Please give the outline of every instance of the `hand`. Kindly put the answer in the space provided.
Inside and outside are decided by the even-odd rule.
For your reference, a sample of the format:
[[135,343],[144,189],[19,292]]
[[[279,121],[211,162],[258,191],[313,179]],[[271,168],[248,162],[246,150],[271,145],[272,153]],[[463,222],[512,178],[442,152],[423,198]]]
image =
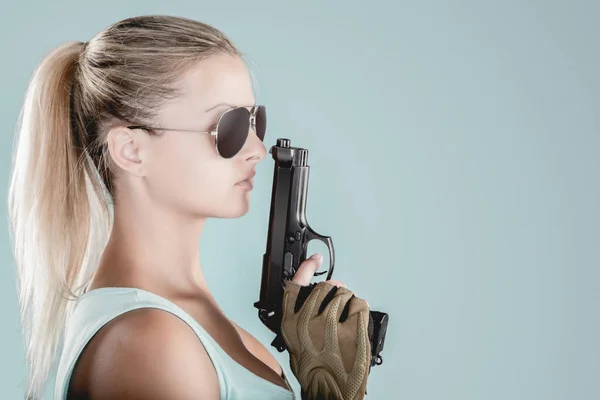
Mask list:
[[332,280],[311,284],[311,279],[322,263],[322,257],[315,255],[302,263],[291,281],[287,283],[284,293],[283,304],[282,336],[289,350],[291,368],[302,388],[303,399],[332,398],[339,400],[361,400],[365,396],[367,379],[370,371],[371,352],[370,339],[372,329],[368,303],[354,295],[342,281]]
[[[311,257],[307,259],[301,264],[293,278],[292,281],[302,286],[306,286],[310,285],[312,278],[321,265],[323,260],[323,256],[319,253],[314,253]],[[338,280],[329,280],[325,282],[338,287],[347,287],[344,283]]]

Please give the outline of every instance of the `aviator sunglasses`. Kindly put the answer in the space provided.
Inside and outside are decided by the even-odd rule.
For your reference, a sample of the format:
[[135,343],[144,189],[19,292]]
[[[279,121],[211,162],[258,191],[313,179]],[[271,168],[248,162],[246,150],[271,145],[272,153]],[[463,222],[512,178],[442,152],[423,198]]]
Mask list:
[[263,142],[266,131],[266,111],[265,106],[259,105],[252,107],[250,111],[245,107],[238,107],[230,109],[220,116],[215,131],[203,131],[168,128],[158,128],[139,125],[128,126],[127,129],[135,129],[190,132],[209,134],[216,137],[216,149],[223,158],[230,158],[236,155],[243,147],[247,139],[250,127],[254,130],[258,138]]

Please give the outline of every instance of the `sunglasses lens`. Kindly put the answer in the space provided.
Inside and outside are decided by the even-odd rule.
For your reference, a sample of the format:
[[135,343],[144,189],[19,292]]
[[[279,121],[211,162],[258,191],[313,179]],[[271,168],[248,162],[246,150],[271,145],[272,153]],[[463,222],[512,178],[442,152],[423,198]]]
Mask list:
[[226,112],[221,118],[218,125],[217,147],[221,156],[225,158],[230,158],[237,154],[242,148],[248,136],[249,124],[249,111],[245,108],[236,108]]
[[259,107],[256,113],[255,124],[256,130],[256,134],[261,141],[264,141],[264,136],[265,138],[267,120],[266,117],[266,110],[265,106],[259,106]]

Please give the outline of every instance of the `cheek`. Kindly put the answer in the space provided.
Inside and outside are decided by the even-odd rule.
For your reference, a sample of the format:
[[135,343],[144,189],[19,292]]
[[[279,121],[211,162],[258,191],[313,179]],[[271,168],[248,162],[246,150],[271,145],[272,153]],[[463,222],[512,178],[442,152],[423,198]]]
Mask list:
[[214,212],[213,208],[217,208],[227,202],[232,193],[235,178],[233,172],[232,163],[220,157],[216,151],[205,144],[192,141],[188,143],[182,141],[181,143],[165,143],[156,154],[151,183],[155,197],[174,206],[201,211]]

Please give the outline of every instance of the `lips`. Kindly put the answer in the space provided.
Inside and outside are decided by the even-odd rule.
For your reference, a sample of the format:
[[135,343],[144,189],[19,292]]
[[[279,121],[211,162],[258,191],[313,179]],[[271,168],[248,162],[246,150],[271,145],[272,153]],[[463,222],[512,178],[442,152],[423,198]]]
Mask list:
[[241,183],[246,181],[252,183],[253,183],[253,179],[256,174],[256,172],[257,171],[253,170],[240,181],[236,183]]
[[253,180],[245,180],[236,184],[236,186],[244,188],[246,190],[252,190],[254,186],[253,184]]
[[255,170],[251,170],[249,174],[245,176],[242,180],[235,184],[237,185],[246,186],[250,185],[250,188],[254,187],[254,179],[253,179],[256,174],[256,172]]

